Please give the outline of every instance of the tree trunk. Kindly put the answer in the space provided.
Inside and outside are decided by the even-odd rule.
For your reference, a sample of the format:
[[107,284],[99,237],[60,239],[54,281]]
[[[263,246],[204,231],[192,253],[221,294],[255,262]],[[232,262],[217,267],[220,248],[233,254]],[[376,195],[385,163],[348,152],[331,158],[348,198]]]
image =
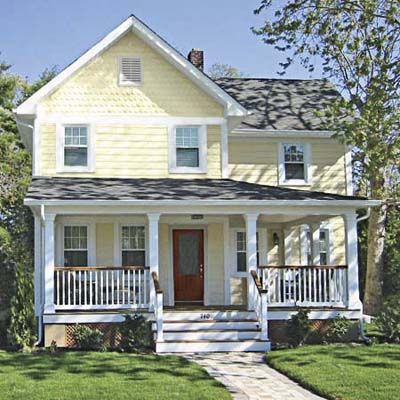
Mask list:
[[369,220],[368,233],[366,275],[364,301],[364,312],[369,315],[376,315],[381,308],[383,295],[383,259],[385,238],[387,211],[387,204],[383,203],[381,206],[372,208]]

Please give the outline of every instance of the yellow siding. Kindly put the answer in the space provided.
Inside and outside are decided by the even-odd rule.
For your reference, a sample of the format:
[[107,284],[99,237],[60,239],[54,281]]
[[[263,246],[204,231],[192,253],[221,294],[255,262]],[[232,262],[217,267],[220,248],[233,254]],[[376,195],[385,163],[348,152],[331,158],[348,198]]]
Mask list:
[[[163,57],[132,33],[128,33],[116,43],[79,71],[59,88],[41,103],[43,114],[77,115],[100,114],[150,115],[193,116],[223,116],[223,107],[203,91],[173,66]],[[142,61],[142,84],[138,87],[122,87],[118,85],[119,65],[120,56],[133,56],[140,57]]]
[[331,235],[330,240],[333,245],[331,246],[333,247],[330,261],[332,264],[336,264],[341,265],[346,264],[345,239],[345,230],[343,218],[339,216],[339,217],[332,218],[328,220],[331,227]]
[[[95,173],[62,173],[62,175],[104,177],[162,178],[221,178],[220,153],[220,126],[207,126],[207,156],[208,172],[204,174],[169,174],[168,167],[168,130],[166,126],[103,125],[98,124],[95,128],[96,133],[95,152]],[[42,124],[41,165],[41,175],[56,175],[56,124]]]
[[[267,141],[235,142],[229,142],[229,161],[230,177],[233,179],[268,185],[277,185],[279,180],[278,173],[278,142],[273,139]],[[324,142],[310,139],[311,147],[312,184],[308,186],[295,186],[294,188],[329,192],[334,193],[346,194],[345,166],[343,145],[329,141]]]
[[114,252],[114,223],[96,223],[96,262],[97,266],[114,266],[114,262],[113,258]]

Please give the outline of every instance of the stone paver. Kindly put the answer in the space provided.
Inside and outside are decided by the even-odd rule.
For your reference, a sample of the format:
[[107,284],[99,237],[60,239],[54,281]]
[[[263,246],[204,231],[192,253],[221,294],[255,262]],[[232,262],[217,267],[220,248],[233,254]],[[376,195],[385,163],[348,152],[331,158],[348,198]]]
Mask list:
[[310,392],[291,380],[287,377],[268,366],[265,362],[264,357],[264,353],[199,353],[184,355],[188,359],[194,361],[206,369],[209,374],[226,386],[236,400],[323,400],[322,398]]

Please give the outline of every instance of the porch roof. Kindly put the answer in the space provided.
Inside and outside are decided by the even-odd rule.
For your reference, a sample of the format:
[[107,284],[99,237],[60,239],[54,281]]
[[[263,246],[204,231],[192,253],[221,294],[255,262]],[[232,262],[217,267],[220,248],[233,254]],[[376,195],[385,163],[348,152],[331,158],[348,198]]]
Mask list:
[[25,198],[26,203],[37,203],[41,201],[64,200],[70,200],[89,201],[93,200],[114,201],[202,201],[291,201],[346,201],[365,201],[366,198],[313,191],[299,190],[284,187],[270,186],[227,179],[149,179],[145,178],[135,179],[105,178],[34,177]]

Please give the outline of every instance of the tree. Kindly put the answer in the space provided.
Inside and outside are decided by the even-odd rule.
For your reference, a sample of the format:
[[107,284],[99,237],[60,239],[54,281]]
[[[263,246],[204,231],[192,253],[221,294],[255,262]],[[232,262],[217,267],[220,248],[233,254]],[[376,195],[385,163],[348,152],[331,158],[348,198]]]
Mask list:
[[13,344],[23,347],[32,344],[34,332],[33,295],[32,277],[33,273],[33,220],[30,210],[22,203],[31,178],[31,156],[24,146],[19,137],[15,120],[12,111],[14,107],[50,80],[57,73],[55,68],[45,71],[36,82],[31,85],[24,79],[19,76],[10,73],[10,65],[0,61],[0,207],[0,319],[4,322],[0,323],[0,337],[5,338],[7,331]]
[[247,76],[248,75],[241,71],[239,69],[228,64],[220,63],[215,63],[208,69],[208,74],[213,80],[225,77],[232,78],[243,78]]
[[368,229],[368,249],[364,304],[366,312],[376,314],[382,302],[385,232],[389,199],[393,197],[399,184],[399,151],[400,37],[400,3],[396,0],[289,0],[283,4],[272,0],[263,0],[255,13],[267,16],[264,24],[252,30],[267,44],[274,45],[276,49],[287,52],[289,56],[281,65],[283,73],[297,58],[311,73],[315,68],[315,56],[322,60],[322,73],[337,85],[344,97],[338,100],[321,115],[329,128],[336,129],[338,138],[354,146],[359,166],[359,192],[382,201],[382,205],[372,209]]

